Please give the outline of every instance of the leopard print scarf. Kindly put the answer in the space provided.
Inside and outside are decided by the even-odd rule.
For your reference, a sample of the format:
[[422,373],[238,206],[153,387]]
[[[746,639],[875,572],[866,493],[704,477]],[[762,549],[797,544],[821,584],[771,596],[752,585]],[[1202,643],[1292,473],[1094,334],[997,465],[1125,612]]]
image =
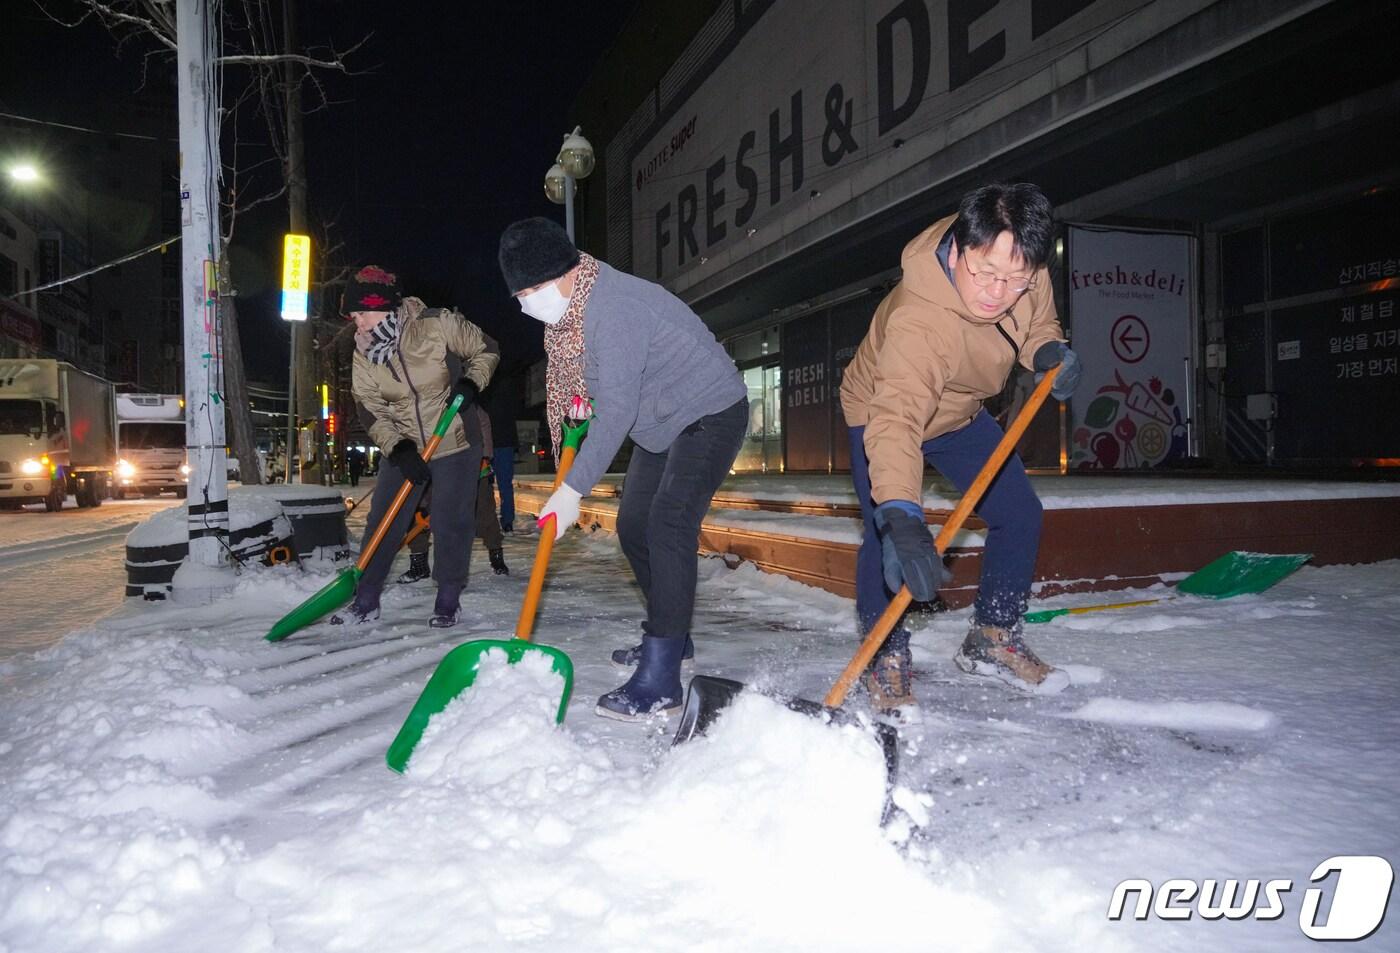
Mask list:
[[593,285],[599,273],[599,262],[587,253],[581,253],[573,290],[565,314],[559,322],[545,328],[544,343],[547,356],[546,387],[547,394],[546,409],[556,467],[562,450],[562,423],[576,396],[586,400],[588,396],[584,373],[584,314]]

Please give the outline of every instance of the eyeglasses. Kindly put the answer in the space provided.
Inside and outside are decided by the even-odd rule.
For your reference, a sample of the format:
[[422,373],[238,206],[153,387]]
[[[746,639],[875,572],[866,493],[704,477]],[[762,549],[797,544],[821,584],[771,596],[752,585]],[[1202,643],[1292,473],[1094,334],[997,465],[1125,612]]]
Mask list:
[[960,258],[977,287],[990,287],[996,282],[1002,282],[1008,291],[1014,294],[1020,294],[1037,286],[1033,279],[1017,276],[1006,277],[998,275],[991,271],[973,271],[966,257]]

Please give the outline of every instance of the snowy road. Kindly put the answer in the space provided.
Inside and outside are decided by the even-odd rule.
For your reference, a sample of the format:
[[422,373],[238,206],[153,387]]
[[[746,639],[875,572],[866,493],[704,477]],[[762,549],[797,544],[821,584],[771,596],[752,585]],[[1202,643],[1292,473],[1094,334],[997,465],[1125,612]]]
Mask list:
[[[405,777],[384,768],[385,749],[436,662],[456,643],[512,631],[534,539],[508,538],[509,578],[486,573],[479,545],[463,624],[446,632],[427,628],[431,586],[390,587],[378,626],[348,632],[320,624],[273,646],[260,638],[272,622],[327,580],[286,567],[247,571],[232,596],[209,608],[130,604],[49,649],[0,661],[0,951],[350,950],[961,951],[1263,951],[1317,949],[1298,924],[1312,868],[1333,855],[1400,856],[1400,564],[1302,569],[1267,593],[1217,602],[1181,598],[1134,610],[1063,618],[1029,631],[1033,647],[1071,672],[1075,684],[1060,696],[1027,698],[958,674],[950,659],[967,623],[963,611],[913,619],[924,725],[903,731],[899,800],[915,818],[879,829],[883,772],[864,735],[825,727],[759,699],[745,699],[703,740],[670,750],[670,724],[624,725],[593,716],[595,697],[621,682],[606,653],[635,639],[641,608],[614,536],[573,532],[557,547],[535,637],[568,652],[577,668],[573,699],[562,731],[552,725],[558,680],[539,670],[494,671],[432,725]],[[819,699],[854,648],[851,602],[786,580],[704,558],[696,617],[697,670]],[[1127,879],[1291,879],[1281,919],[1108,920],[1113,887]],[[82,557],[40,563],[42,540],[31,535],[20,572],[50,565],[57,594],[84,583],[63,571],[96,558],[101,537],[62,542]],[[1400,950],[1400,918],[1392,917],[1354,950]],[[32,603],[0,575],[5,605]]]
[[107,501],[95,509],[78,509],[70,497],[66,509],[50,514],[40,506],[14,511],[0,511],[0,575],[6,611],[0,621],[0,659],[21,650],[40,648],[61,640],[67,633],[94,622],[123,605],[125,584],[124,541],[130,530],[152,513],[184,502],[172,495],[137,501]]

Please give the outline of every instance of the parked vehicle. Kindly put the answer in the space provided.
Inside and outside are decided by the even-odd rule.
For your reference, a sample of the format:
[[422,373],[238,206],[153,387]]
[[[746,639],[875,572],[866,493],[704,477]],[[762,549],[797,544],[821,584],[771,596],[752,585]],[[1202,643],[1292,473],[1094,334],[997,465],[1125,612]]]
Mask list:
[[182,397],[178,395],[146,394],[116,394],[117,433],[116,496],[121,497],[129,494],[154,495],[169,491],[183,499],[187,494],[190,469],[187,462],[186,429]]
[[75,496],[79,507],[95,507],[109,494],[116,457],[114,393],[113,384],[56,359],[0,359],[0,505],[13,507],[28,503],[44,502],[49,511],[61,510],[69,492]]

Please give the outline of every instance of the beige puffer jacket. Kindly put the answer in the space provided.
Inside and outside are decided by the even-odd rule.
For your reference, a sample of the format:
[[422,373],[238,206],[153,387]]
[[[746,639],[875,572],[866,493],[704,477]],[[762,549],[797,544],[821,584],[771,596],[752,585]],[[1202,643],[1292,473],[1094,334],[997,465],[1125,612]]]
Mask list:
[[869,462],[873,499],[877,504],[893,500],[920,501],[925,462],[920,447],[925,440],[965,427],[980,411],[983,401],[1001,392],[1016,362],[1032,370],[1035,351],[1046,342],[1065,340],[1055,309],[1049,274],[1043,266],[1034,276],[1035,287],[1021,295],[1009,311],[991,320],[970,313],[936,255],[937,248],[957,216],[948,216],[918,235],[903,249],[903,278],[878,306],[869,331],[845,371],[840,391],[843,412],[848,426],[865,426],[864,442]]
[[[352,390],[354,397],[374,419],[368,428],[371,438],[387,455],[401,439],[412,439],[421,452],[443,412],[454,381],[446,360],[449,352],[460,357],[464,374],[484,391],[499,361],[499,350],[495,341],[457,312],[449,309],[428,309],[419,298],[406,297],[400,307],[401,330],[397,351],[385,365],[374,365],[357,349],[353,357]],[[469,447],[460,415],[454,418],[435,455],[446,456]]]

